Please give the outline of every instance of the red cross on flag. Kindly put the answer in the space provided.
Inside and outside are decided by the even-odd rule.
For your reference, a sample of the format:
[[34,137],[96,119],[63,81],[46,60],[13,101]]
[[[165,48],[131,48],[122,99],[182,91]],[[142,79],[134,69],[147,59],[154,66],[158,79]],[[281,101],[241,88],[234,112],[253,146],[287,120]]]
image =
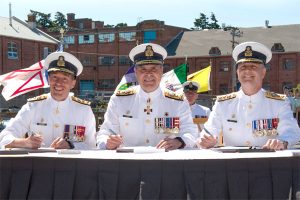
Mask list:
[[39,88],[44,88],[49,87],[48,82],[46,76],[46,71],[44,67],[44,60],[42,60],[25,69],[16,70],[0,76],[0,85],[4,85],[2,92],[2,94],[6,101],[7,101],[22,94],[35,90]]

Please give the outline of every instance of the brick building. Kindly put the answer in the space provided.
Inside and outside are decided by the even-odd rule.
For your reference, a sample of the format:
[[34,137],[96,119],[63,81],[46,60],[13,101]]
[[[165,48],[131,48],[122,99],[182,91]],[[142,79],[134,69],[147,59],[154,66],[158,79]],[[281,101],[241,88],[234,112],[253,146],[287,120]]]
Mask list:
[[[211,78],[211,90],[210,94],[216,95],[228,93],[232,91],[232,68],[234,64],[231,56],[232,48],[232,36],[229,31],[225,31],[221,29],[219,30],[186,31],[173,40],[167,47],[169,57],[165,63],[168,66],[177,66],[184,62],[186,55],[189,66],[189,74],[199,70],[207,66],[211,63],[212,67]],[[254,41],[262,43],[271,49],[273,54],[272,59],[267,66],[267,74],[264,80],[263,86],[265,89],[280,93],[282,93],[283,86],[294,87],[300,83],[300,37],[299,33],[300,29],[300,24],[294,25],[270,26],[247,28],[240,28],[243,37],[235,38],[236,42]]]
[[[24,22],[19,19],[15,17],[6,18],[4,17],[0,17],[0,75],[19,69],[26,68],[39,61],[46,57],[50,53],[57,49],[58,40],[40,30],[36,28],[35,17],[29,14],[28,19],[28,23]],[[25,95],[22,95],[11,100],[6,102],[0,94],[0,108],[13,106],[17,106],[19,107],[25,103],[27,98],[39,94],[44,91],[37,90],[37,91],[32,92]]]
[[[78,57],[84,66],[84,69],[77,82],[76,89],[80,96],[84,98],[94,97],[96,91],[101,91],[100,94],[105,95],[107,101],[121,79],[128,69],[132,64],[128,56],[130,50],[139,43],[153,42],[165,46],[177,36],[188,29],[166,25],[163,21],[155,20],[146,20],[139,23],[135,26],[115,27],[106,27],[102,21],[93,21],[87,18],[81,19],[75,19],[75,14],[71,13],[67,14],[68,26],[64,38],[65,48],[64,50],[73,54]],[[51,35],[57,38],[61,37],[59,32],[53,33],[52,31]]]

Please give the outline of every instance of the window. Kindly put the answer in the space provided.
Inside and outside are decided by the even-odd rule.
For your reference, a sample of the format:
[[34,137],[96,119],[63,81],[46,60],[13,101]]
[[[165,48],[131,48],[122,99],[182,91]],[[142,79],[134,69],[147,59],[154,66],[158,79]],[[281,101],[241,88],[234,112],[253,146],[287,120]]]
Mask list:
[[262,86],[265,90],[270,91],[271,89],[271,84],[269,83],[263,83],[263,86]]
[[226,84],[220,84],[219,87],[219,94],[227,94],[229,91],[228,84],[224,83]]
[[119,64],[122,65],[130,65],[131,61],[130,63],[130,60],[128,56],[120,56],[119,59]]
[[8,52],[7,50],[8,59],[18,59],[18,51],[17,44],[13,42],[9,42],[8,45]]
[[75,42],[75,36],[64,36],[64,42],[67,44],[74,44]]
[[83,29],[84,27],[84,26],[83,22],[80,22],[79,25],[79,29]]
[[82,58],[81,61],[84,67],[85,66],[90,66],[91,64],[91,57],[90,56],[86,56]]
[[272,52],[285,52],[285,50],[282,44],[280,43],[274,43],[274,44],[271,49]]
[[270,71],[271,69],[271,65],[272,64],[268,63],[265,65],[267,71]]
[[92,35],[79,35],[79,39],[78,37],[79,40],[79,44],[87,44],[94,43],[94,35],[90,34]]
[[220,64],[219,71],[222,72],[228,72],[230,68],[230,62],[226,61],[222,61],[224,62],[220,62]]
[[291,70],[295,68],[295,60],[291,59],[284,59],[283,62],[283,69],[286,70]]
[[102,57],[98,57],[98,64],[101,65],[113,65],[115,62],[115,58],[112,56],[102,56],[104,57],[100,56]]
[[152,42],[156,40],[156,31],[144,31],[144,43],[147,43]]
[[102,79],[98,81],[100,82],[99,83],[98,87],[101,89],[114,89],[115,87],[115,79]]
[[106,43],[113,42],[115,39],[115,34],[113,33],[102,33],[98,35],[99,39],[99,42],[102,43]]
[[79,85],[80,93],[79,91],[80,95],[80,98],[86,99],[90,99],[93,98],[94,92],[94,81],[92,80],[80,80]]
[[221,52],[219,48],[217,47],[211,47],[211,49],[209,51],[209,55],[212,56],[216,56],[221,55]]
[[47,47],[44,47],[43,52],[43,56],[41,56],[45,59],[47,56],[53,52],[51,48]]
[[123,32],[119,33],[119,41],[135,41],[136,37],[136,32]]

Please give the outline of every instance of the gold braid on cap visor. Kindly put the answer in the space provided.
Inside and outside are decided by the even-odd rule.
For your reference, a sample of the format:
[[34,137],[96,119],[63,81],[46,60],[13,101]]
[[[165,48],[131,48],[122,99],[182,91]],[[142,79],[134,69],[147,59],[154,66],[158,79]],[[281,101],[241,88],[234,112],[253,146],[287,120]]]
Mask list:
[[264,62],[262,60],[254,58],[245,58],[238,60],[236,63],[236,64],[241,63],[248,62],[259,63],[264,64]]
[[140,60],[142,61],[137,61],[136,64],[137,65],[154,64],[163,64],[163,62],[158,60]]
[[65,72],[75,76],[75,73],[72,71],[65,68],[52,68],[48,69],[48,72]]

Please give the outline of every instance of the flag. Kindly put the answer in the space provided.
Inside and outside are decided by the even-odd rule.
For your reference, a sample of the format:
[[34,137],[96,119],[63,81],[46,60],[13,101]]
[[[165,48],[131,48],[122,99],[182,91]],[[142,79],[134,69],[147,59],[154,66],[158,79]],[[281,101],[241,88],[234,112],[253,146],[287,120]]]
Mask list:
[[210,90],[210,77],[211,67],[209,64],[209,66],[203,69],[192,74],[188,75],[187,79],[191,81],[193,81],[197,82],[200,86],[197,92],[199,93],[201,92],[205,92]]
[[132,65],[125,74],[122,78],[120,82],[116,88],[115,92],[117,92],[119,90],[125,90],[133,86],[138,85],[136,77],[134,71],[134,65]]
[[182,85],[187,79],[187,66],[186,64],[182,64],[180,65],[174,69],[169,71],[164,74],[163,75],[161,83],[162,84],[168,89],[175,92],[179,92],[182,91]]
[[[162,86],[166,88],[175,92],[182,90],[182,85],[186,80],[187,72],[187,68],[186,64],[183,64],[170,71],[163,74],[161,82]],[[129,69],[126,73],[122,78],[120,82],[116,88],[115,93],[119,90],[125,90],[133,86],[138,85],[138,84],[134,71],[134,65],[129,68]]]
[[43,66],[44,66],[44,60],[42,60],[25,69],[16,70],[0,76],[0,85],[4,85],[2,92],[2,94],[6,101],[7,101],[22,94],[35,90],[39,88],[44,88],[49,87],[47,77],[47,73]]

